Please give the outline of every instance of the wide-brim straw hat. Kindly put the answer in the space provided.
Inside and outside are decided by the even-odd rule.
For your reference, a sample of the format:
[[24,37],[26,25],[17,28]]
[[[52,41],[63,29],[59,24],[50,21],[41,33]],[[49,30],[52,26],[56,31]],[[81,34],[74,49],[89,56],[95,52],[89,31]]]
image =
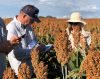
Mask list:
[[85,25],[86,25],[86,24],[85,20],[84,22],[79,12],[73,12],[70,17],[70,19],[66,22],[79,22]]

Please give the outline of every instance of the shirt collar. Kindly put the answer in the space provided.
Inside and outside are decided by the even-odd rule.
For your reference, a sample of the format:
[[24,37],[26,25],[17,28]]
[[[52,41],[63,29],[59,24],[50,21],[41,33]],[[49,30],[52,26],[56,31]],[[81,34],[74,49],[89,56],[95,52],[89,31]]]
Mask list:
[[20,24],[22,23],[18,20],[17,21],[17,17],[19,15],[17,15],[15,16],[14,17],[14,21],[15,21]]

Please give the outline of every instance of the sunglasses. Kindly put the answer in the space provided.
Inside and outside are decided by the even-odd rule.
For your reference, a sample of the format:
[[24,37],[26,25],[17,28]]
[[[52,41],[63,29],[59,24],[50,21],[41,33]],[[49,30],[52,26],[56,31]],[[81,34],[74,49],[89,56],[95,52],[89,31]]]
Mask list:
[[70,22],[68,23],[72,26],[73,25],[74,26],[78,26],[76,25],[81,26],[83,25],[83,24],[79,22]]

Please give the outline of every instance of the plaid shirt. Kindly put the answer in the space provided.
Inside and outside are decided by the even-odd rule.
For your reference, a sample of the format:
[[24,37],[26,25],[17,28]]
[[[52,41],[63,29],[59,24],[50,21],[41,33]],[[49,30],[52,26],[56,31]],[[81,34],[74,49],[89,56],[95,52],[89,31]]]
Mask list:
[[[5,45],[3,45],[3,42],[7,41],[6,40],[6,34],[5,25],[1,17],[0,19],[0,51],[5,50],[4,47],[5,49]],[[3,73],[6,68],[6,56],[4,52],[0,52],[0,79],[2,79]]]
[[4,46],[6,45],[2,44],[6,42],[6,34],[7,36],[6,31],[5,25],[2,19],[0,17],[0,46],[1,44],[0,49],[2,49],[2,50],[6,47]]

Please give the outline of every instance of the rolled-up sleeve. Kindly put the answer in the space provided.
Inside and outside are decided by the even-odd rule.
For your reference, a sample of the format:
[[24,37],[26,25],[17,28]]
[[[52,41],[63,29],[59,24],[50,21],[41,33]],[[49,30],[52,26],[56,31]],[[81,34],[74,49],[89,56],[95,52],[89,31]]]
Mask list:
[[7,33],[8,31],[7,36],[7,40],[10,40],[13,35],[18,36],[18,35],[14,26],[16,25],[13,24],[11,24],[6,27],[7,29]]

